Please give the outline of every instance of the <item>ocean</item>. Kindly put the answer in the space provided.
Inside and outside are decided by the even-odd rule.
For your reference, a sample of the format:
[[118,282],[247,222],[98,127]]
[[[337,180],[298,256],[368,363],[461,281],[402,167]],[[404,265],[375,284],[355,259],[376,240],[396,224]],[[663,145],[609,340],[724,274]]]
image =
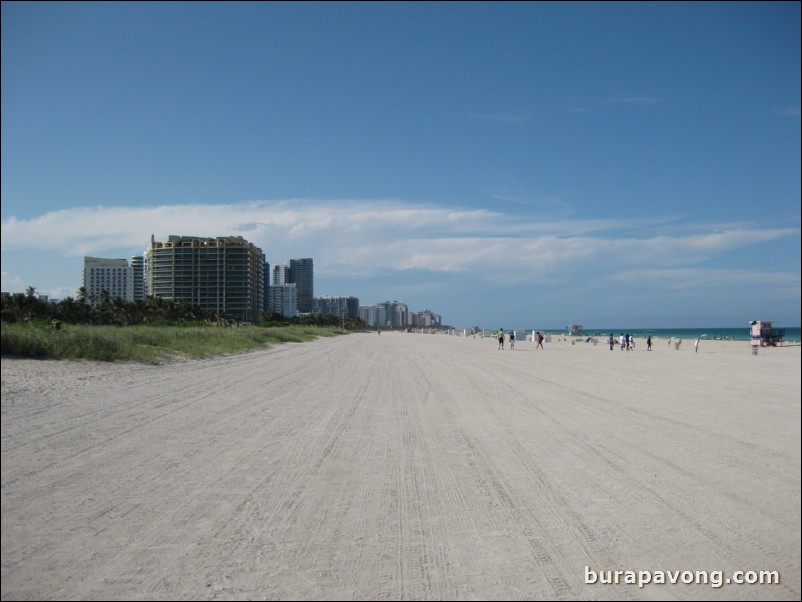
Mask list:
[[[750,341],[752,336],[749,325],[742,328],[719,328],[715,327],[701,328],[674,328],[652,329],[610,328],[583,328],[584,336],[590,336],[594,335],[607,336],[611,333],[617,337],[622,333],[631,334],[637,339],[644,339],[650,334],[654,337],[666,339],[670,337],[694,340],[698,337],[705,335],[706,339],[719,339],[743,341]],[[784,342],[789,343],[799,343],[801,339],[800,334],[800,327],[785,327],[776,323],[773,328],[785,330]],[[546,330],[553,334],[566,332],[563,330]]]

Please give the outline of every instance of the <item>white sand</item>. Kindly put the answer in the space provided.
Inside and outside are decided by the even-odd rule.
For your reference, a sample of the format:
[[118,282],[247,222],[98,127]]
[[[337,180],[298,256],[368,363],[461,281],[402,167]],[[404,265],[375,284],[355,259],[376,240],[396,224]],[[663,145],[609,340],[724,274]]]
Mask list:
[[[153,367],[12,359],[2,360],[2,599],[14,599],[612,599],[800,600],[800,346],[763,350],[753,357],[747,343],[703,341],[698,354],[687,339],[679,352],[657,340],[654,351],[612,352],[604,345],[552,341],[541,351],[520,340],[515,351],[499,352],[495,340],[412,334],[375,333],[284,345],[244,355]],[[708,571],[778,571],[780,585],[586,585],[585,566],[593,570]]]

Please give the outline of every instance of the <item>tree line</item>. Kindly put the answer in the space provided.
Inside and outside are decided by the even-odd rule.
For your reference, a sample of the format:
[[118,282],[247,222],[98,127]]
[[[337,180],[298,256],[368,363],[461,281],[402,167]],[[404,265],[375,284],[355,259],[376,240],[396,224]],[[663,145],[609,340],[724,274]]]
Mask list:
[[[237,320],[204,310],[200,307],[183,300],[176,301],[152,296],[143,300],[126,301],[118,297],[112,297],[103,290],[96,308],[90,304],[84,287],[79,288],[77,297],[67,297],[55,303],[48,302],[38,298],[35,287],[28,287],[25,293],[15,293],[1,298],[0,317],[3,322],[22,323],[37,321],[50,321],[56,329],[62,324],[114,325],[123,326],[147,324],[217,324],[236,325]],[[358,330],[365,327],[364,321],[354,317],[342,318],[330,315],[307,315],[288,318],[271,310],[265,310],[260,316],[262,325],[293,325],[338,326],[351,330]]]

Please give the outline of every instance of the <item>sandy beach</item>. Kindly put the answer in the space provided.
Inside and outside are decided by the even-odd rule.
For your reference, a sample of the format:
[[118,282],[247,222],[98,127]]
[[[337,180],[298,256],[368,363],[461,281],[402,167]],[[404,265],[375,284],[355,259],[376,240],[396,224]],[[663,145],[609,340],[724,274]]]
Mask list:
[[[515,351],[498,351],[495,339],[418,334],[374,333],[329,338],[238,355],[157,366],[2,358],[2,599],[95,599],[506,600],[510,599],[611,600],[800,600],[800,380],[800,346],[769,348],[752,355],[747,342],[703,341],[697,354],[687,339],[679,350],[659,339],[650,353],[640,339],[634,352],[556,339],[538,351],[532,343],[518,340]],[[735,584],[753,572],[775,571],[780,584]],[[651,583],[625,583],[626,571],[650,576]],[[659,583],[659,572],[675,572],[677,583]],[[618,584],[599,583],[612,571],[621,571]],[[720,570],[720,584],[698,581]]]

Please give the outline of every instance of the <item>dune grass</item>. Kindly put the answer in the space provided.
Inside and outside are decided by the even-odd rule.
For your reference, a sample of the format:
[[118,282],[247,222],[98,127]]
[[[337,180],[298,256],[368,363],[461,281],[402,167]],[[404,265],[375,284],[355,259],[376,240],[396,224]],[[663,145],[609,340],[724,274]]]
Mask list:
[[65,359],[83,359],[95,361],[130,361],[150,364],[167,362],[178,357],[199,358],[246,351],[280,343],[309,341],[322,336],[332,336],[343,332],[339,329],[313,326],[245,327],[194,326],[190,327],[161,326],[157,327],[139,326],[120,327],[110,326],[65,325],[58,331],[48,324],[24,324],[2,323],[2,355],[36,358]]

